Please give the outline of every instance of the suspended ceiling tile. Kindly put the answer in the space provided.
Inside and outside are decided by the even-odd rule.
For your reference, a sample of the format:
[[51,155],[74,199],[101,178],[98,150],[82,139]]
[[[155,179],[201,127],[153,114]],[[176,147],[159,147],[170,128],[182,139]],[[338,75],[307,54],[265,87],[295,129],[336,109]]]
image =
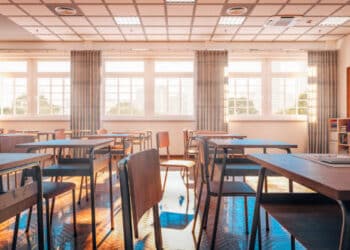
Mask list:
[[313,6],[311,5],[286,5],[279,13],[279,15],[303,15]]
[[171,26],[190,26],[192,21],[192,17],[168,17],[168,25]]
[[165,10],[164,5],[137,5],[138,9],[141,16],[165,16]]
[[75,3],[102,3],[102,0],[74,0]]
[[325,17],[313,17],[309,16],[311,17],[302,17],[296,22],[295,26],[314,26],[319,24]]
[[123,34],[142,34],[144,33],[142,27],[138,26],[134,27],[136,26],[124,26],[119,28],[121,29],[121,30]]
[[0,8],[0,14],[6,16],[26,16],[26,14],[20,9],[14,5],[1,5]]
[[167,12],[168,16],[192,16],[193,10],[193,5],[181,5],[175,4],[177,5],[167,5]]
[[240,34],[236,35],[233,37],[233,40],[242,41],[250,41],[254,39],[255,35],[238,35]]
[[98,26],[115,26],[116,24],[113,18],[111,17],[88,17],[89,20],[93,25]]
[[301,41],[315,41],[322,36],[319,35],[303,35],[299,37],[298,40]]
[[81,38],[79,36],[75,35],[59,35],[60,38],[65,41],[81,41]]
[[264,25],[266,22],[268,18],[269,17],[247,17],[244,22],[243,25],[248,26],[253,26]]
[[171,34],[189,34],[190,32],[190,27],[168,27],[168,33]]
[[332,41],[340,39],[344,36],[342,35],[325,35],[321,37],[317,40],[322,41]]
[[239,34],[258,34],[262,28],[263,27],[242,27],[236,32]]
[[198,5],[196,6],[195,15],[198,16],[218,16],[222,13],[221,12],[223,5]]
[[54,13],[44,5],[34,4],[36,5],[20,5],[20,7],[30,15],[35,16],[50,16],[54,15]]
[[241,4],[253,4],[257,2],[257,0],[229,0],[228,3]]
[[161,4],[165,2],[162,0],[136,0],[136,3],[141,3],[139,4],[143,3],[141,4],[148,3],[156,3]]
[[277,14],[280,9],[281,9],[282,5],[267,5],[263,4],[265,5],[255,5],[255,6],[252,11],[250,15],[253,16],[272,16]]
[[68,3],[72,3],[72,1],[70,0],[43,0],[44,3],[53,4]]
[[190,40],[193,41],[209,41],[211,37],[211,35],[191,35]]
[[229,26],[228,27],[224,26],[218,26],[215,30],[215,34],[233,34],[237,32],[235,31],[237,31],[239,27],[237,26],[231,26],[233,27]]
[[339,27],[335,29],[331,32],[329,33],[334,34],[340,34],[345,35],[350,34],[350,27]]
[[68,27],[48,27],[49,30],[56,34],[74,34],[74,31]]
[[320,3],[325,4],[323,3],[333,4],[337,3],[342,4],[348,3],[350,1],[348,0],[320,0]]
[[81,17],[75,16],[73,17],[62,17],[62,18],[68,25],[73,26],[89,26],[90,24],[85,17]]
[[108,4],[109,3],[128,3],[132,4],[133,2],[133,0],[105,0],[104,2]]
[[280,35],[280,36],[276,38],[276,40],[281,41],[293,41],[297,40],[300,35]]
[[59,41],[61,40],[58,36],[54,35],[36,35],[36,37],[44,41]]
[[145,32],[148,34],[166,34],[167,32],[167,31],[166,27],[162,27],[164,26],[160,27],[145,27]]
[[146,39],[144,35],[125,35],[125,39],[129,41],[145,41]]
[[169,36],[169,40],[178,41],[186,41],[190,38],[189,37],[188,35],[169,35],[168,38]]
[[81,35],[81,37],[83,40],[90,41],[101,41],[104,39],[99,35]]
[[122,35],[102,35],[102,36],[105,40],[112,41],[123,41],[124,39]]
[[108,27],[96,27],[97,31],[101,34],[120,34],[120,32],[118,28],[116,27],[110,27],[106,26]]
[[233,35],[214,35],[212,38],[213,41],[231,41],[233,37]]
[[333,14],[333,16],[350,16],[350,5],[347,5],[343,7]]
[[279,34],[283,33],[286,29],[286,27],[267,27],[263,29],[260,33],[261,34]]
[[270,4],[273,3],[278,4],[282,4],[287,3],[288,0],[258,0],[258,3],[261,4],[266,3]]
[[9,17],[9,19],[19,25],[24,26],[39,26],[40,24],[31,17]]
[[308,16],[326,16],[330,15],[335,11],[341,7],[341,5],[316,5],[308,11],[305,15]]
[[65,24],[57,17],[36,17],[36,21],[37,20],[41,23],[46,26],[64,26]]
[[257,35],[254,40],[257,41],[270,41],[274,40],[277,36],[275,35]]
[[148,40],[151,41],[166,41],[167,39],[167,35],[147,35]]
[[289,29],[288,27],[284,33],[285,34],[302,34],[309,30],[311,28],[309,27],[289,27]]
[[81,26],[79,27],[72,27],[72,28],[76,33],[81,34],[97,34],[96,30],[92,27]]
[[318,2],[320,0],[290,0],[289,3],[296,3],[305,4],[303,3],[307,4],[309,3],[313,4]]
[[41,1],[39,0],[12,0],[12,2],[20,4],[25,3],[41,3]]
[[142,17],[141,20],[143,24],[143,25],[154,26],[159,26],[166,25],[165,21],[165,17]]
[[315,27],[311,29],[306,33],[309,34],[316,34],[321,35],[326,34],[333,30],[336,27],[330,27],[318,26],[320,27]]
[[213,26],[217,24],[219,18],[217,17],[195,17],[194,20],[193,25],[198,26],[204,26],[209,25]]
[[192,30],[192,34],[212,34],[212,33],[214,29],[215,28],[211,26],[209,27],[193,27]]
[[78,5],[79,9],[87,16],[108,16],[110,15],[107,9],[104,5],[98,5],[94,4],[96,5]]
[[31,33],[36,35],[37,34],[51,34],[51,33],[48,29],[44,27],[37,26],[35,27],[22,27]]
[[137,12],[135,6],[133,5],[108,5],[108,7],[113,15],[116,16],[137,16]]

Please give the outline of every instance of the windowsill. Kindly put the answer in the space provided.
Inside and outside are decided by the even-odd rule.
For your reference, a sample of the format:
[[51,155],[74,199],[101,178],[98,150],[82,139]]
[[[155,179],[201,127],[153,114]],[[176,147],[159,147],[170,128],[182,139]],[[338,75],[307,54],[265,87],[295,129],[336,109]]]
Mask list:
[[277,116],[245,116],[241,117],[231,117],[229,118],[229,122],[241,122],[245,121],[250,122],[307,122],[307,118],[305,117],[301,117],[293,116],[289,117]]
[[48,116],[30,115],[25,115],[21,116],[0,116],[0,121],[68,121],[70,120],[70,116]]
[[195,118],[194,117],[178,116],[169,116],[141,117],[128,117],[122,116],[124,117],[113,116],[109,116],[111,117],[102,117],[102,121],[107,121],[105,122],[112,121],[136,121],[143,122],[141,121],[149,122],[156,121],[154,122],[163,121],[184,122],[195,122]]

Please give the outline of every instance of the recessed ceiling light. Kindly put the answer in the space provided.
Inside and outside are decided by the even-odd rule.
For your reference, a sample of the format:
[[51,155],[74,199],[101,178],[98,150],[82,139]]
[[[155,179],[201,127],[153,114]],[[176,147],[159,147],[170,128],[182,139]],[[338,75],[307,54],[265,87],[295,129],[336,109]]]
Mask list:
[[228,15],[235,16],[241,16],[247,13],[248,10],[247,7],[239,6],[233,6],[235,7],[231,7],[226,10],[226,12]]
[[67,6],[57,6],[59,7],[55,7],[55,9],[54,9],[57,14],[61,16],[73,16],[77,14],[77,10],[75,8]]
[[166,3],[195,3],[195,0],[166,0]]
[[319,25],[322,26],[336,26],[341,25],[349,20],[350,20],[350,17],[327,17],[326,19],[322,21]]
[[244,22],[245,18],[245,16],[222,16],[219,21],[219,25],[240,25]]
[[140,25],[140,21],[139,17],[128,16],[126,17],[114,17],[115,20],[118,25]]

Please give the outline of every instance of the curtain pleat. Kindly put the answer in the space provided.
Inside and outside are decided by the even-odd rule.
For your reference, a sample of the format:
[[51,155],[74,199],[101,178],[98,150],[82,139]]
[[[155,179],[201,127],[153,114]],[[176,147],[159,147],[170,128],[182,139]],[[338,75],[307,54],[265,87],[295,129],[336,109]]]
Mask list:
[[228,51],[205,51],[196,51],[195,58],[195,80],[197,84],[197,117],[196,121],[198,130],[205,130],[222,131],[227,130],[227,125],[225,121],[225,95],[224,90],[227,83],[227,77],[225,77],[225,68],[228,64]]
[[337,51],[308,51],[308,57],[309,75],[308,82],[310,89],[309,107],[308,122],[308,149],[310,153],[328,153],[328,119],[330,118],[337,117],[337,102],[336,98],[337,94]]
[[73,136],[81,136],[81,130],[89,130],[93,133],[100,128],[100,97],[101,75],[101,51],[71,51],[71,128],[73,131]]

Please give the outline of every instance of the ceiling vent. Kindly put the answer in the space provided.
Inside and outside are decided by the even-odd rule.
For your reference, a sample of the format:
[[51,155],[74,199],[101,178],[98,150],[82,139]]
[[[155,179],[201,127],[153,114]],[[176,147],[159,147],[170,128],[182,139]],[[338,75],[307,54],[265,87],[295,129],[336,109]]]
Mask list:
[[266,21],[265,26],[267,26],[272,27],[270,26],[277,27],[287,27],[294,26],[299,19],[300,21],[300,17],[290,16],[273,16]]
[[79,8],[74,4],[63,4],[65,5],[59,4],[47,4],[46,6],[57,15],[60,16],[83,16],[83,14]]

